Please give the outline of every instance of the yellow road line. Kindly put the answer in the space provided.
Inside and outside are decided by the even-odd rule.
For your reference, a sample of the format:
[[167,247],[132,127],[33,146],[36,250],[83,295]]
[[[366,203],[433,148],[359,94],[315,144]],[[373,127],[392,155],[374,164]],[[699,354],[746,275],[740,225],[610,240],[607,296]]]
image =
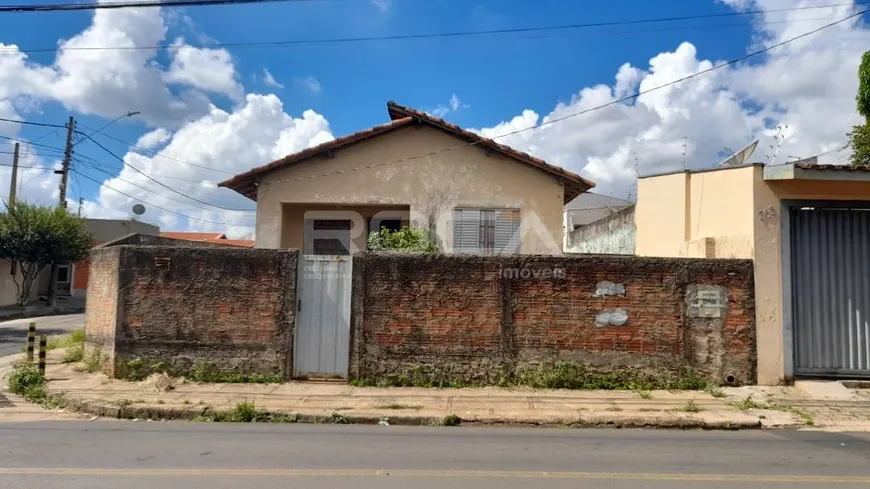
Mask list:
[[109,469],[87,468],[0,468],[0,475],[79,476],[156,476],[217,477],[234,476],[257,477],[374,477],[383,476],[402,477],[497,478],[559,479],[689,481],[800,483],[835,483],[870,484],[870,477],[794,475],[709,474],[647,473],[601,472],[498,471],[408,470],[314,470],[292,469]]

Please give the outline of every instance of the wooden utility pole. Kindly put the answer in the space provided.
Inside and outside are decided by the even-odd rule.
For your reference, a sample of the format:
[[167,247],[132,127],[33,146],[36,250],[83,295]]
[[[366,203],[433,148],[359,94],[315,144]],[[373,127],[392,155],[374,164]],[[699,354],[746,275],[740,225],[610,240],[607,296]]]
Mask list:
[[[67,206],[66,198],[69,172],[73,148],[73,138],[75,123],[75,119],[71,116],[67,125],[67,135],[63,161],[61,170],[56,170],[55,173],[59,173],[61,177],[59,188],[59,207],[65,209]],[[56,305],[57,284],[59,264],[52,262],[50,269],[50,275],[48,297],[48,305],[52,307]]]
[[73,148],[73,138],[75,123],[74,118],[71,116],[67,125],[67,132],[66,143],[63,162],[62,163],[62,169],[55,172],[61,174],[61,179],[59,187],[59,205],[62,209],[67,207],[66,197],[69,171]]
[[9,197],[9,203],[10,205],[14,203],[16,199],[17,189],[17,178],[19,158],[19,143],[16,142],[14,148],[13,164],[12,168],[11,183]]

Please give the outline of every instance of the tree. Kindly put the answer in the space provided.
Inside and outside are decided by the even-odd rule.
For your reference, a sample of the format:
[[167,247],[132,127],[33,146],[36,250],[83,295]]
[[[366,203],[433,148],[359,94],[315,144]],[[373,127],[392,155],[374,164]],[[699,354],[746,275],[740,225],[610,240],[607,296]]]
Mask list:
[[23,306],[29,302],[34,286],[40,272],[48,265],[72,263],[84,259],[93,245],[93,236],[87,229],[83,220],[69,213],[65,209],[40,206],[18,201],[6,204],[6,210],[0,214],[0,259],[7,259],[11,264],[13,281],[16,283],[18,304]]
[[422,228],[410,228],[406,226],[400,230],[392,231],[386,228],[382,228],[380,232],[374,231],[369,234],[367,241],[368,249],[375,251],[421,252],[434,252],[438,251],[437,246],[428,237],[429,233],[428,229]]
[[870,51],[866,51],[863,56],[858,71],[859,85],[856,97],[857,107],[858,112],[865,118],[865,124],[853,126],[852,130],[849,134],[850,145],[853,151],[852,164],[856,166],[861,165],[870,165]]

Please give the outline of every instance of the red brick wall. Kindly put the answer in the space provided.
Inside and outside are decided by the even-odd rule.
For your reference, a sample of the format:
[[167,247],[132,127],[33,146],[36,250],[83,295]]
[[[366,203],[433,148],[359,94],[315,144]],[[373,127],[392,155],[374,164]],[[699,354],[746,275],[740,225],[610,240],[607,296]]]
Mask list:
[[[355,254],[351,375],[358,378],[399,374],[423,364],[464,380],[492,381],[501,371],[552,359],[572,360],[605,369],[624,366],[676,370],[683,366],[694,366],[714,382],[723,382],[729,376],[742,383],[754,382],[754,314],[752,265],[750,261],[640,258],[636,257],[475,257],[452,255]],[[702,294],[721,294],[721,306],[700,311],[718,311],[718,317],[700,317],[696,304],[699,286]],[[625,313],[625,324],[602,323],[602,313],[617,310]],[[595,295],[604,281],[622,285],[625,293]]]
[[[91,297],[97,283],[114,280],[114,286],[119,290],[114,343],[115,374],[119,374],[131,360],[140,359],[142,364],[151,365],[160,362],[175,373],[183,373],[203,361],[212,362],[216,369],[244,373],[287,374],[295,313],[296,252],[226,247],[121,246],[106,249],[105,253],[118,253],[117,267],[113,270],[93,269],[88,296],[88,318],[109,312],[111,306]],[[103,250],[92,253],[94,265]]]
[[[90,272],[90,257],[89,257],[74,264],[74,268],[72,290],[87,290]],[[93,243],[95,247],[102,243],[97,241]]]

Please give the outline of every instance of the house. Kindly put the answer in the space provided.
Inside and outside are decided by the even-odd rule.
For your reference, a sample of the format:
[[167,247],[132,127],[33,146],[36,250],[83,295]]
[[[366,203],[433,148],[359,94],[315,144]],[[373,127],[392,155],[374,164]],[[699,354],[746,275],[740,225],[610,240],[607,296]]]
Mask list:
[[366,248],[367,235],[384,227],[395,229],[408,225],[428,228],[443,251],[461,253],[527,253],[560,254],[563,246],[563,206],[595,185],[576,174],[415,109],[389,102],[387,106],[390,122],[345,136],[279,159],[236,176],[218,185],[234,190],[257,202],[256,241],[257,248],[298,248],[308,255],[346,255]]
[[630,201],[592,192],[587,192],[578,196],[566,205],[564,209],[565,236],[564,251],[570,253],[625,254],[634,254],[634,224],[633,213],[634,203]]
[[228,239],[225,233],[201,232],[161,232],[160,237],[179,240],[213,243],[231,246],[246,247],[250,248],[254,247],[255,242],[252,240],[242,240]]
[[[637,254],[649,256],[718,258],[752,258],[754,263],[758,383],[775,385],[803,377],[870,378],[870,220],[870,167],[820,165],[813,159],[776,165],[744,164],[697,171],[685,171],[641,177],[638,184],[638,201],[635,213]],[[704,299],[718,301],[726,299],[713,297]]]

